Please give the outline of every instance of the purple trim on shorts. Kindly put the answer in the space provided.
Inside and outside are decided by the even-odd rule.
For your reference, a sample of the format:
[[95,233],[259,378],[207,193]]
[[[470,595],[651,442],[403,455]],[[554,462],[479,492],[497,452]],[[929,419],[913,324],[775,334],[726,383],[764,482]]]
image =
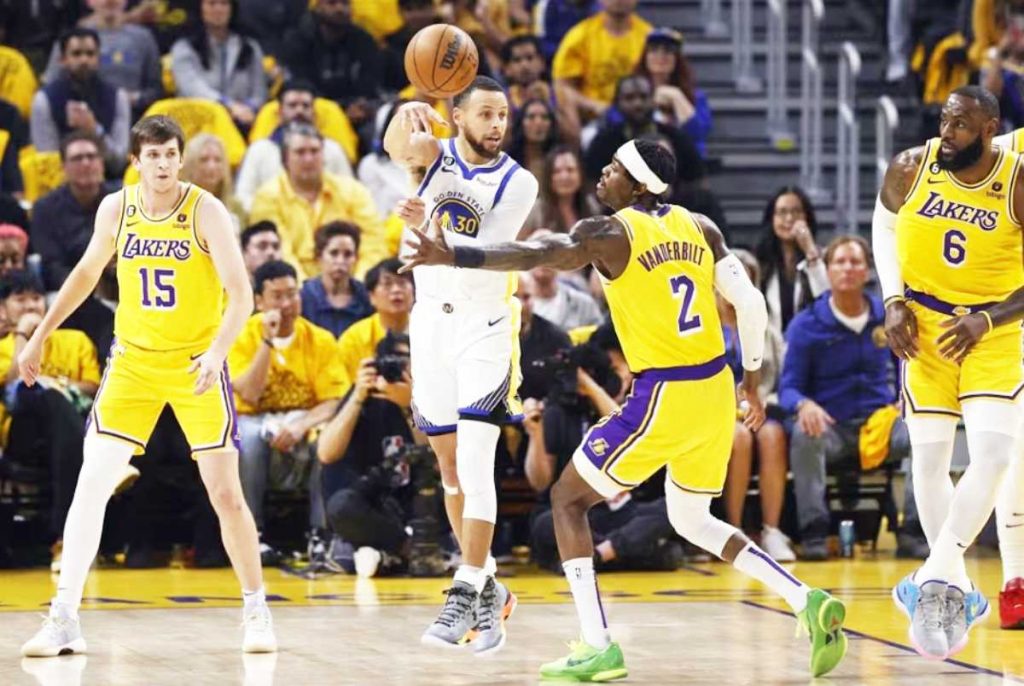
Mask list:
[[456,432],[457,428],[457,424],[435,426],[433,425],[420,428],[423,433],[428,436],[434,436],[452,433]]
[[667,381],[695,381],[710,378],[724,369],[726,365],[726,359],[724,354],[703,363],[696,365],[689,365],[665,368],[654,368],[643,370],[637,375],[638,379],[648,380],[656,382]]
[[[229,426],[227,430],[230,434],[231,443],[239,453],[241,449],[240,433],[238,423],[237,411],[234,399],[234,393],[227,362],[225,361],[223,368],[223,372],[224,389],[226,393],[225,401],[229,412]],[[225,437],[224,444],[227,445]]]
[[[584,453],[593,465],[601,471],[641,436],[648,426],[653,415],[652,405],[656,400],[658,383],[646,377],[639,376],[634,380],[632,392],[619,412],[611,415],[601,423],[592,427],[585,437],[582,447]],[[615,482],[628,487],[634,485]]]
[[999,303],[991,302],[968,305],[955,305],[926,293],[909,288],[905,288],[905,296],[910,299],[934,311],[950,316],[959,316],[965,314],[978,312],[989,309]]
[[752,544],[748,544],[746,551],[765,562],[770,566],[778,573],[797,587],[804,586],[801,582],[790,574],[773,559],[761,550]]

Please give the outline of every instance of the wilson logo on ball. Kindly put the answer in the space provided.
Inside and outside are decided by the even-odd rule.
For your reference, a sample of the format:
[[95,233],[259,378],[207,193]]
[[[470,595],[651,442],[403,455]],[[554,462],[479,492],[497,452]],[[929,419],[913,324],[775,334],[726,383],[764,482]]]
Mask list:
[[451,69],[455,64],[456,59],[458,56],[461,44],[461,40],[459,34],[454,34],[446,49],[445,53],[441,61],[441,67],[445,69]]

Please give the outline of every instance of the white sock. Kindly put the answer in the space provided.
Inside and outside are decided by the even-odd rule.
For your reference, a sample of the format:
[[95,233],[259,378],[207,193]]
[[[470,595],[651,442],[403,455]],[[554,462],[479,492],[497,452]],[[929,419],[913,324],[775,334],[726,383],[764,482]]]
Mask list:
[[735,568],[769,587],[789,604],[794,613],[800,613],[806,606],[809,587],[788,572],[780,565],[757,546],[749,542],[746,547],[739,553],[733,563]]
[[121,479],[133,453],[133,447],[128,444],[99,436],[91,429],[85,439],[83,447],[83,462],[72,502],[67,516],[63,533],[63,545],[61,567],[55,601],[74,616],[79,608],[87,575],[99,546],[107,503]]
[[1019,577],[1024,578],[1024,456],[1021,451],[1022,445],[1018,443],[1014,451],[1014,458],[1006,476],[996,504],[996,510],[1000,551],[1002,562],[1004,587],[1006,582]]
[[476,589],[477,593],[481,592],[486,581],[486,575],[481,573],[483,569],[469,565],[462,564],[457,569],[453,580],[459,582],[463,582],[471,585]]
[[912,444],[912,455],[911,466],[914,482],[914,495],[922,528],[929,545],[933,545],[949,513],[954,493],[954,486],[950,473],[950,467],[954,445],[953,440],[939,442],[919,443]]
[[490,554],[488,554],[485,564],[482,570],[482,573],[486,579],[488,577],[492,578],[496,576],[497,568],[496,559]]
[[574,600],[584,641],[591,646],[600,650],[607,648],[610,643],[610,637],[594,570],[592,558],[576,558],[564,561],[563,566]]
[[266,604],[266,597],[265,588],[263,586],[253,591],[247,591],[243,589],[243,594],[244,611],[247,612]]

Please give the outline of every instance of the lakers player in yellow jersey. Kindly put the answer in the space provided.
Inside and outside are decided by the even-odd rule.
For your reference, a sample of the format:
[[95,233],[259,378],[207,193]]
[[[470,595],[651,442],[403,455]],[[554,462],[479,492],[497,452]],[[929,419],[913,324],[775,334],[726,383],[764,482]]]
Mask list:
[[591,428],[551,492],[558,547],[580,619],[583,641],[574,644],[570,656],[541,667],[542,677],[596,682],[622,678],[627,674],[621,650],[611,641],[593,570],[593,545],[586,512],[596,503],[631,489],[667,465],[666,500],[670,522],[680,535],[726,560],[740,570],[768,585],[788,602],[812,637],[811,671],[816,677],[833,669],[845,653],[844,605],[823,591],[806,587],[733,527],[710,515],[710,503],[723,489],[735,423],[736,387],[724,357],[725,349],[713,291],[717,290],[736,307],[745,370],[739,391],[750,405],[744,424],[755,430],[764,422],[764,407],[757,393],[767,316],[763,297],[750,281],[740,261],[728,251],[719,229],[707,218],[658,201],[674,180],[675,160],[671,152],[655,143],[643,140],[626,142],[603,171],[597,190],[598,199],[617,213],[613,216],[580,220],[569,234],[556,234],[536,240],[449,249],[440,231],[435,239],[417,230],[405,270],[424,263],[514,272],[542,266],[566,270],[593,264],[601,276],[614,324],[635,380],[625,405]]
[[[1021,417],[1020,399],[1024,381],[1021,364],[1021,323],[1024,312],[1024,244],[1021,221],[1024,216],[1024,182],[1018,154],[991,144],[999,124],[999,102],[984,88],[969,86],[954,90],[942,109],[939,137],[899,154],[889,165],[876,207],[873,228],[877,268],[886,304],[886,334],[893,352],[902,358],[902,391],[905,416],[912,444],[915,496],[932,553],[921,568],[901,581],[892,592],[897,605],[910,619],[909,636],[918,653],[941,660],[963,648],[970,626],[988,615],[989,604],[968,578],[962,557],[990,516],[1010,460]],[[948,474],[959,418],[963,417],[971,462],[955,489]]]
[[46,339],[89,295],[111,257],[116,254],[120,300],[115,315],[115,339],[93,407],[84,443],[82,468],[65,526],[62,564],[57,590],[41,630],[21,648],[27,657],[46,657],[86,651],[77,615],[88,570],[97,550],[107,501],[133,454],[142,452],[160,412],[169,404],[182,427],[220,523],[225,547],[243,588],[245,636],[242,649],[248,652],[275,651],[276,643],[263,589],[256,529],[242,494],[239,476],[235,411],[224,358],[251,312],[253,296],[228,212],[214,196],[178,180],[185,137],[177,123],[166,116],[142,118],[131,130],[132,163],[140,174],[140,183],[104,197],[98,209],[94,232],[86,251],[61,288],[53,304],[17,358],[21,379],[31,386],[39,375],[41,353]]

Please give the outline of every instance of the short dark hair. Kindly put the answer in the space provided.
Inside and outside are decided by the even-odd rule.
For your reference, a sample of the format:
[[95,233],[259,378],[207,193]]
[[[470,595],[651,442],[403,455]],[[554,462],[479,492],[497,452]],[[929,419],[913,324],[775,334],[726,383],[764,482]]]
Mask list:
[[339,236],[347,236],[351,238],[358,252],[361,240],[361,230],[357,225],[345,221],[337,220],[328,223],[318,228],[314,233],[314,256],[318,258],[320,257],[332,238]]
[[315,99],[317,96],[316,87],[309,81],[304,79],[296,78],[285,81],[278,94],[278,101],[282,103],[285,93],[293,91],[309,92]]
[[532,45],[536,48],[538,55],[543,59],[543,51],[541,42],[537,37],[531,34],[523,34],[514,36],[505,42],[501,47],[500,54],[500,58],[503,65],[511,59],[513,50],[522,45]]
[[60,53],[63,57],[66,53],[68,44],[72,38],[91,38],[99,49],[101,42],[100,37],[97,31],[89,27],[76,26],[62,33],[59,39]]
[[24,293],[30,293],[42,295],[46,293],[45,288],[39,276],[34,272],[27,269],[21,270],[13,270],[7,273],[0,282],[0,298],[5,299],[12,295]]
[[240,237],[242,250],[246,249],[249,243],[255,235],[266,232],[271,232],[279,236],[279,233],[274,222],[267,220],[262,220],[247,227],[242,231]]
[[74,142],[88,142],[93,144],[101,157],[105,154],[105,149],[103,143],[102,138],[94,133],[79,129],[74,129],[61,139],[59,150],[60,158],[62,162],[66,160],[67,150]]
[[464,90],[456,95],[453,100],[454,107],[461,107],[464,102],[474,91],[479,90],[504,93],[504,89],[498,82],[491,78],[486,76],[477,76]]
[[661,144],[649,140],[637,139],[634,143],[638,152],[643,160],[654,174],[672,189],[676,180],[676,159],[674,153]]
[[967,85],[958,88],[952,91],[951,96],[955,95],[971,99],[977,102],[981,109],[987,117],[1001,119],[999,99],[993,93],[981,86],[977,85]]
[[151,115],[141,119],[131,128],[131,152],[137,159],[141,152],[141,147],[146,144],[163,144],[175,138],[178,143],[179,153],[184,153],[185,135],[180,125],[171,117],[164,115]]
[[289,277],[298,280],[297,272],[294,267],[286,262],[278,260],[271,260],[266,262],[256,269],[253,279],[254,283],[254,292],[258,294],[262,294],[264,285],[267,281],[282,278]]
[[392,257],[384,259],[378,263],[367,272],[365,278],[365,285],[368,291],[373,291],[379,283],[384,274],[398,275],[412,282],[412,277],[410,273],[399,274],[399,269],[404,265],[400,259]]

